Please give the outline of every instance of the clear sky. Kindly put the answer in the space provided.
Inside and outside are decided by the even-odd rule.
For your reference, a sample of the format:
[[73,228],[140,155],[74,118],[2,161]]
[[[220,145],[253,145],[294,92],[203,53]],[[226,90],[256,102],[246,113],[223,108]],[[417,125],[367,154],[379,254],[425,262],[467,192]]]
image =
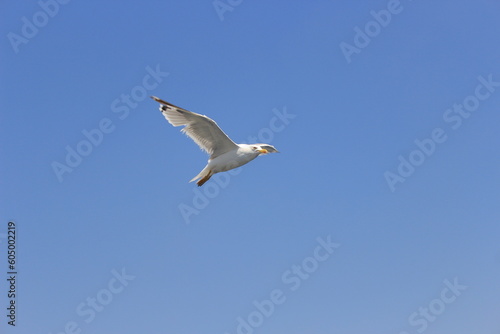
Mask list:
[[[331,334],[500,333],[500,294],[500,157],[500,44],[498,40],[500,3],[489,0],[467,1],[384,0],[370,1],[259,1],[241,0],[100,2],[43,0],[39,1],[5,1],[1,2],[0,250],[0,332],[5,333],[164,333],[187,334],[214,333]],[[207,157],[193,142],[165,121],[149,94],[213,118],[235,142],[268,142],[282,152],[259,158],[231,174],[220,174],[200,188],[188,181],[205,166]],[[8,298],[7,234],[9,220],[16,224],[15,298]],[[10,301],[15,302],[15,328],[7,323]]]

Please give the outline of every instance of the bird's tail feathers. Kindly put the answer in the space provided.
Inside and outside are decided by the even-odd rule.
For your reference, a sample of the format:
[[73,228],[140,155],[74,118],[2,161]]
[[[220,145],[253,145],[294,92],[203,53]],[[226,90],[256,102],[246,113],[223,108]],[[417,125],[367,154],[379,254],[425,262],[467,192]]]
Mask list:
[[192,182],[197,180],[200,179],[197,183],[199,187],[200,186],[202,185],[207,181],[208,181],[213,174],[212,172],[207,165],[201,172],[188,182]]

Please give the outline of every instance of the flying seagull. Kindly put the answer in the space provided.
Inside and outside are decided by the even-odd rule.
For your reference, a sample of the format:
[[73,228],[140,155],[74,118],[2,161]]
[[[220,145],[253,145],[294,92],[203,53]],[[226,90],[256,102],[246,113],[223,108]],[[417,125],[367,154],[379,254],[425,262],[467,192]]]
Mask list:
[[210,179],[212,175],[239,167],[251,161],[260,155],[271,153],[278,153],[278,151],[274,146],[267,144],[237,144],[230,139],[219,127],[216,122],[204,115],[194,113],[179,107],[153,96],[150,97],[160,103],[160,110],[169,123],[176,127],[179,126],[185,126],[181,131],[189,136],[200,148],[208,153],[210,157],[207,164],[203,170],[189,182],[197,181],[197,185],[201,186]]

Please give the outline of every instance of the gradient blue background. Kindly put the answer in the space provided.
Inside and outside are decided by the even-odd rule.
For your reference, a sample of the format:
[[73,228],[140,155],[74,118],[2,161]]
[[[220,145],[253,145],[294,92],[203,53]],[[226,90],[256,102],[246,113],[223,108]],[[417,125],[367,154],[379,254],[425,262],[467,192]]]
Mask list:
[[[500,81],[500,44],[498,40],[500,4],[494,1],[401,1],[402,11],[348,63],[339,46],[343,42],[353,44],[355,26],[363,28],[372,18],[369,11],[385,9],[389,1],[244,1],[219,17],[211,1],[72,1],[59,7],[59,12],[15,53],[6,34],[21,33],[23,21],[41,10],[37,2],[1,2],[1,34],[0,205],[1,277],[6,277],[5,232],[9,219],[18,224],[18,327],[6,325],[6,280],[0,285],[1,333],[61,333],[68,322],[75,321],[83,333],[236,333],[237,317],[245,318],[254,310],[253,301],[267,299],[273,289],[283,290],[287,298],[254,333],[419,333],[407,318],[439,297],[445,281],[456,279],[468,288],[429,325],[425,333],[500,333],[499,159],[500,88],[454,131],[443,119],[444,111],[474,93],[480,75]],[[141,84],[149,66],[170,73],[150,94],[211,117],[238,143],[268,127],[276,108],[297,116],[271,142],[283,153],[259,158],[246,166],[186,225],[178,205],[192,205],[197,185],[187,182],[204,167],[207,157],[193,142],[167,123],[153,100],[143,99],[123,120],[111,107],[112,102]],[[443,128],[448,139],[392,193],[383,175],[387,171],[396,172],[399,154],[407,157],[416,147],[413,140],[428,138],[434,128]],[[59,182],[50,164],[64,162],[67,145],[74,147],[85,138],[81,131],[94,129],[106,117],[116,126],[81,164]],[[282,280],[282,274],[314,253],[316,238],[329,236],[341,246],[294,292]],[[76,312],[76,306],[106,289],[114,268],[136,277],[88,324]]]

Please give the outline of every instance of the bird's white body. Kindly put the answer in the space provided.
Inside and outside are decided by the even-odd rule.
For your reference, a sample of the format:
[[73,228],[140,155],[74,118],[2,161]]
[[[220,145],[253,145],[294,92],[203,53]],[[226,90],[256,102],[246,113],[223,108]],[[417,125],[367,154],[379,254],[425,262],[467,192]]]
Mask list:
[[261,154],[263,154],[259,152],[255,152],[251,147],[251,145],[242,144],[238,144],[239,147],[236,149],[225,153],[213,159],[209,159],[207,166],[215,173],[227,171],[241,166],[253,160]]
[[199,179],[198,186],[203,185],[213,174],[230,170],[241,166],[253,160],[259,155],[278,152],[272,145],[266,144],[236,144],[222,131],[214,121],[206,116],[194,113],[171,104],[156,97],[152,96],[155,101],[161,103],[160,110],[168,121],[174,126],[186,126],[181,130],[190,137],[204,150],[210,155],[208,163],[202,171],[189,182],[191,182]]
[[213,159],[209,159],[207,164],[203,170],[199,174],[193,178],[190,182],[194,181],[198,179],[203,179],[209,175],[227,171],[237,168],[253,160],[261,154],[263,153],[255,151],[252,147],[252,145],[242,144],[236,144],[239,146],[235,149],[227,152]]
[[225,153],[213,159],[209,159],[207,164],[203,170],[196,176],[191,180],[191,182],[198,179],[203,178],[211,173],[212,175],[216,173],[228,171],[239,167],[253,160],[262,153],[256,152],[252,149],[251,145],[242,144],[238,144],[238,148]]

